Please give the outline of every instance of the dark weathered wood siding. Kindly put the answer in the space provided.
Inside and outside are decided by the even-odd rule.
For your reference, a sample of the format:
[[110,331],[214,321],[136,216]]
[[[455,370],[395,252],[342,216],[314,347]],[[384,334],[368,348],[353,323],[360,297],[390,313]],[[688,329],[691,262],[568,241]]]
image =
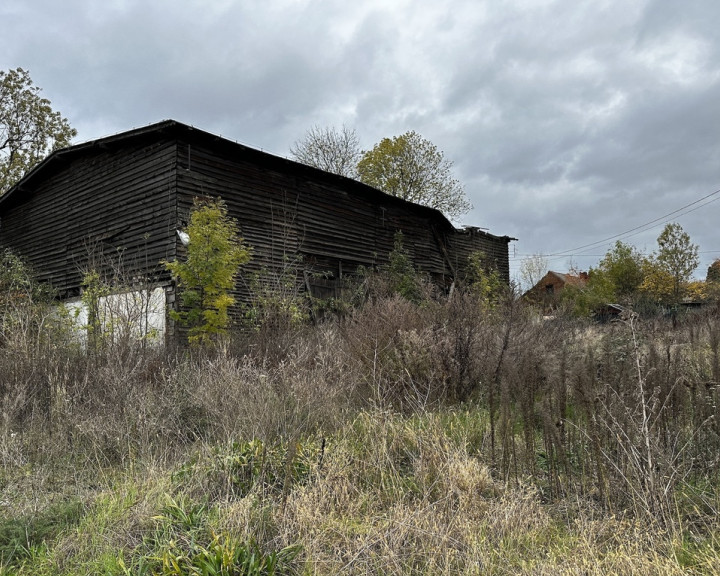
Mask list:
[[485,255],[488,263],[496,268],[504,281],[509,283],[509,269],[508,244],[511,238],[507,237],[498,237],[476,228],[457,230],[449,236],[449,252],[456,268],[460,270],[465,266],[471,253],[480,251]]
[[[360,183],[303,166],[245,148],[227,147],[224,151],[198,142],[179,144],[179,166],[177,184],[179,213],[188,218],[194,197],[223,197],[231,215],[237,219],[244,239],[253,249],[254,259],[245,269],[246,278],[261,269],[280,270],[289,257],[300,256],[306,270],[333,278],[356,271],[359,266],[370,267],[386,263],[397,232],[403,232],[405,246],[418,267],[441,282],[453,278],[450,257],[442,247],[453,246],[451,238],[456,232],[439,213],[381,193]],[[476,238],[463,234],[462,246],[457,243],[465,258]],[[500,252],[504,249],[507,261],[507,241],[499,241],[493,250]],[[493,243],[482,237],[486,244]]]
[[110,262],[121,267],[126,280],[167,285],[171,303],[173,293],[170,278],[160,262],[182,256],[184,251],[175,232],[189,217],[194,197],[222,197],[232,216],[237,219],[243,236],[253,250],[253,260],[245,267],[237,293],[241,301],[249,297],[249,279],[262,270],[276,273],[292,259],[302,271],[298,276],[299,287],[306,288],[313,273],[322,273],[325,278],[314,285],[332,294],[333,283],[361,266],[372,267],[386,263],[397,232],[403,232],[405,246],[419,270],[431,275],[439,284],[447,286],[462,272],[471,251],[482,250],[508,280],[508,239],[477,230],[456,230],[440,212],[392,197],[360,183],[243,146],[170,120],[159,124],[55,152],[0,200],[0,245],[11,247],[33,266],[40,280],[50,282],[63,298],[79,294],[83,271]]
[[43,170],[25,181],[9,200],[0,204],[0,245],[11,247],[30,264],[41,281],[49,282],[62,297],[79,294],[84,271],[94,266],[110,273],[108,268],[120,264],[128,280],[144,278],[149,275],[167,276],[158,267],[159,260],[175,257],[176,201],[174,191],[176,148],[174,142],[162,140],[146,142],[128,142],[120,146],[88,146],[83,154],[55,155]]

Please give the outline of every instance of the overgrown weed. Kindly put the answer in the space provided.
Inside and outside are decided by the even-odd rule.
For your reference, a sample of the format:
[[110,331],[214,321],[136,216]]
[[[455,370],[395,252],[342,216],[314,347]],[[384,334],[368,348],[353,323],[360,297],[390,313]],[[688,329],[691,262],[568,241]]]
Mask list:
[[[0,525],[1,573],[192,573],[204,562],[240,562],[243,553],[314,574],[437,574],[718,573],[719,487],[718,359],[720,316],[710,312],[672,326],[659,320],[591,327],[567,318],[544,322],[510,295],[488,303],[459,288],[451,298],[408,299],[376,294],[341,319],[304,327],[267,357],[246,332],[241,342],[191,352],[122,343],[88,352],[70,338],[54,338],[42,318],[25,323],[23,338],[4,338],[0,349],[0,507],[8,522]],[[36,314],[22,306],[6,314]],[[78,506],[70,517],[63,502]]]

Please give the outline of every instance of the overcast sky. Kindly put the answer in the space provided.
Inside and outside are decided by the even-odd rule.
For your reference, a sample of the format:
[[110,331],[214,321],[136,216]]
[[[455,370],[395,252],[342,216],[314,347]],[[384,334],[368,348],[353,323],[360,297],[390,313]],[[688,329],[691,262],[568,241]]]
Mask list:
[[650,253],[666,221],[678,221],[699,247],[702,260],[695,277],[704,279],[708,265],[720,255],[720,191],[720,154],[720,2],[713,0],[180,0],[2,0],[0,7],[0,70],[22,67],[78,132],[77,143],[171,118],[281,156],[314,125],[355,128],[365,150],[381,139],[415,130],[445,153],[474,207],[459,224],[484,228],[495,234],[516,237],[510,248],[512,274],[526,254],[546,254],[554,271],[593,267],[618,238]]

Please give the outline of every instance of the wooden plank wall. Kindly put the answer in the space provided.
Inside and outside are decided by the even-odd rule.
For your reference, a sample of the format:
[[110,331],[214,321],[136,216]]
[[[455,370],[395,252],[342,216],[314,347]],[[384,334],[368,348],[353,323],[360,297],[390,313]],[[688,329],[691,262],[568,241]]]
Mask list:
[[440,284],[449,285],[455,272],[464,268],[471,251],[482,250],[492,259],[497,259],[501,273],[507,279],[509,272],[507,264],[507,240],[481,231],[457,231],[435,212],[387,196],[354,181],[318,172],[278,158],[240,147],[224,149],[195,141],[178,146],[178,208],[180,214],[189,214],[194,196],[222,197],[227,204],[230,214],[237,219],[243,236],[254,251],[254,259],[243,269],[243,277],[237,295],[240,300],[249,299],[248,280],[262,268],[280,270],[288,258],[299,252],[307,271],[321,274],[330,279],[354,273],[359,266],[371,267],[386,264],[398,230],[403,233],[405,246],[419,269],[431,275]]
[[174,191],[175,143],[167,140],[108,148],[96,147],[84,150],[82,154],[58,155],[42,174],[42,178],[30,179],[25,190],[17,190],[24,198],[4,206],[0,231],[0,244],[12,247],[36,270],[39,280],[49,282],[63,298],[79,294],[83,272],[95,263],[107,274],[119,263],[126,280],[154,275],[159,282],[168,276],[157,264],[164,258],[173,258],[175,254],[176,205]]
[[457,232],[449,236],[449,249],[456,264],[460,269],[465,265],[470,254],[477,251],[483,252],[490,263],[496,267],[502,279],[506,282],[510,281],[508,251],[509,237],[498,237],[478,229],[468,228]]

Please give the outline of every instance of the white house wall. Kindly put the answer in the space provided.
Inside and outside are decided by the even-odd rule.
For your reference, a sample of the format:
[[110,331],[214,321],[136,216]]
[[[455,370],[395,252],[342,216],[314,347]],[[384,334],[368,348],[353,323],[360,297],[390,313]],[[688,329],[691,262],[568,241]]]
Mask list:
[[[163,343],[166,330],[166,297],[164,288],[157,287],[153,289],[123,292],[100,297],[97,306],[98,326],[103,334],[111,336],[113,341],[119,341],[130,338],[156,343]],[[79,336],[85,342],[90,322],[90,313],[86,304],[80,298],[62,303]]]

